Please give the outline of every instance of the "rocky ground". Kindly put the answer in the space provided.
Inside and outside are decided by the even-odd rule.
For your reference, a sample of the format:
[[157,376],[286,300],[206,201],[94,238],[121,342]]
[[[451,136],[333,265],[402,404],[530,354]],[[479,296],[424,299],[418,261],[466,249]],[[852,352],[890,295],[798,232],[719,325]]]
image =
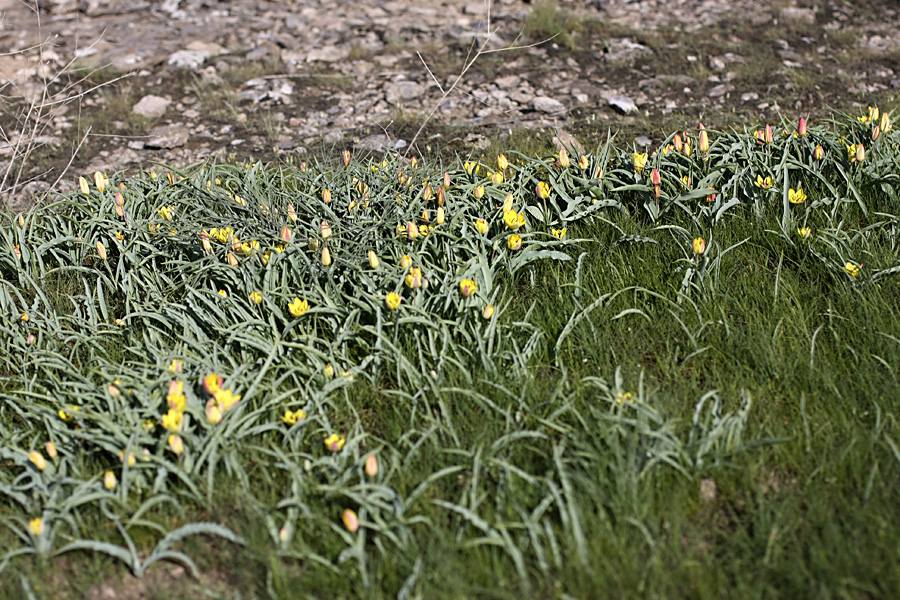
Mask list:
[[[83,172],[131,170],[157,163],[179,167],[201,160],[300,155],[323,148],[406,151],[420,123],[439,105],[411,153],[468,153],[525,130],[548,141],[560,128],[591,144],[612,128],[639,145],[656,142],[667,132],[703,118],[708,127],[774,121],[802,114],[825,116],[829,107],[851,110],[875,102],[892,109],[900,86],[900,35],[897,2],[822,0],[645,0],[493,1],[489,34],[487,5],[479,0],[385,0],[351,3],[316,0],[249,1],[181,0],[0,0],[0,128],[1,191],[14,207],[51,186],[64,190]],[[442,91],[452,86],[475,46],[487,49],[442,104]]]

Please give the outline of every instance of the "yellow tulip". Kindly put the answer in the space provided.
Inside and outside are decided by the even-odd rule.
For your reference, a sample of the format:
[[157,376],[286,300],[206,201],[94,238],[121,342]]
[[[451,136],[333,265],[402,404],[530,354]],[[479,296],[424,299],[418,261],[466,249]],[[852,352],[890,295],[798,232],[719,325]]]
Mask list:
[[844,269],[850,276],[854,278],[858,276],[860,272],[860,266],[852,262],[847,262],[844,267]]
[[350,509],[346,509],[342,514],[342,520],[345,527],[350,533],[354,533],[358,531],[359,527],[359,521],[357,515],[354,511]]
[[34,536],[41,536],[44,532],[45,529],[44,524],[41,518],[34,518],[29,521],[29,529]]
[[648,153],[643,153],[633,152],[632,157],[634,170],[639,173],[643,171],[647,162],[648,158]]
[[372,269],[376,269],[379,267],[380,261],[377,255],[373,250],[369,250],[368,254],[368,258],[369,264]]
[[391,292],[386,295],[385,300],[387,307],[391,310],[396,310],[399,306],[401,302],[401,296],[395,292]]
[[477,283],[470,279],[463,279],[460,284],[460,288],[461,294],[465,297],[469,297],[475,294],[477,290]]
[[793,204],[799,204],[803,202],[807,199],[807,195],[804,192],[802,187],[797,189],[799,190],[789,189],[789,202]]
[[490,320],[495,312],[495,307],[492,305],[488,305],[484,308],[482,316],[486,320]]
[[516,251],[521,248],[522,240],[521,236],[517,234],[513,234],[508,237],[507,242],[508,249],[512,251]]
[[478,218],[475,222],[475,227],[479,234],[483,235],[487,233],[489,226],[488,222],[482,218]]
[[365,466],[365,471],[366,475],[372,478],[376,477],[379,471],[379,466],[377,458],[375,454],[369,454],[366,459]]
[[324,439],[324,444],[329,451],[333,452],[337,452],[341,450],[344,446],[346,442],[345,436],[334,433]]
[[183,439],[178,435],[170,434],[167,439],[168,446],[173,453],[177,455],[181,455],[184,451]]
[[37,450],[34,450],[28,454],[28,460],[40,471],[44,471],[47,465],[46,461],[43,455]]
[[307,300],[301,300],[297,297],[294,297],[293,301],[288,304],[289,313],[298,318],[299,317],[309,310],[309,305]]
[[110,471],[106,471],[103,480],[105,489],[112,491],[116,486],[117,482],[116,477],[114,472]]
[[538,182],[536,189],[536,193],[539,198],[543,199],[547,199],[550,194],[550,187],[548,183],[544,182]]
[[694,254],[699,255],[704,254],[706,248],[706,244],[705,240],[701,237],[694,239],[692,243],[692,247]]

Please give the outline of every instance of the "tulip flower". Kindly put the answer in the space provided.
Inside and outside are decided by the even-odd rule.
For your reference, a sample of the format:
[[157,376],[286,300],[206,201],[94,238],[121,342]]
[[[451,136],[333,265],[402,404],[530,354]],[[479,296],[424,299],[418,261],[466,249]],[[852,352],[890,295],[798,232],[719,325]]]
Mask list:
[[661,177],[659,172],[658,169],[654,168],[651,172],[651,183],[656,186],[659,186],[661,183]]
[[537,184],[536,189],[536,193],[539,198],[543,199],[547,199],[550,194],[550,187],[548,183],[542,181]]
[[821,160],[824,156],[824,150],[821,145],[817,144],[814,150],[814,158],[817,160]]
[[774,135],[773,130],[771,126],[767,124],[765,128],[765,141],[767,144],[771,144],[774,140]]
[[477,289],[477,284],[474,280],[468,279],[462,279],[460,284],[460,288],[461,294],[465,297],[470,297],[476,293]]
[[686,157],[690,157],[693,153],[692,146],[689,139],[684,142],[683,149],[683,153]]
[[290,242],[292,238],[292,232],[290,228],[286,225],[281,228],[280,235],[280,240],[284,242]]
[[409,287],[413,289],[418,288],[422,286],[422,276],[420,268],[410,268],[409,271],[405,277],[405,284]]
[[645,166],[648,159],[648,153],[643,153],[633,152],[632,157],[634,170],[639,173],[642,172]]
[[520,228],[525,223],[525,217],[524,212],[519,213],[514,210],[505,210],[503,214],[503,220],[507,227],[514,230]]
[[328,222],[323,220],[320,226],[320,234],[323,240],[326,240],[332,237],[332,230]]
[[45,529],[43,520],[40,518],[34,518],[29,521],[29,529],[35,537],[41,536],[44,532]]
[[482,315],[485,320],[490,320],[495,312],[495,307],[492,305],[486,305],[483,311]]
[[844,267],[844,269],[850,276],[854,278],[858,276],[860,272],[860,266],[852,262],[847,262]]
[[797,231],[798,235],[803,239],[807,239],[811,236],[811,231],[810,227],[801,227],[803,228],[798,228]]
[[404,269],[408,268],[412,263],[412,259],[411,257],[407,255],[403,255],[403,258],[402,256],[400,262],[400,266],[403,270]]
[[447,190],[450,186],[451,181],[450,178],[449,172],[445,172],[443,178],[442,187]]
[[301,300],[297,297],[294,297],[293,301],[288,304],[289,313],[296,317],[300,317],[308,311],[309,305],[307,300]]
[[251,302],[258,305],[262,303],[263,299],[263,297],[261,293],[257,291],[255,291],[250,294],[249,298]]
[[486,234],[489,228],[489,224],[486,220],[482,218],[478,218],[475,222],[475,228],[478,232],[478,233],[482,235]]
[[582,155],[579,159],[578,166],[582,171],[586,170],[589,166],[589,160],[587,156],[586,155]]
[[237,267],[238,265],[238,260],[236,256],[232,253],[230,251],[227,255],[226,259],[229,265],[233,267]]
[[395,292],[391,292],[386,295],[385,300],[386,306],[391,310],[397,310],[401,302],[401,296]]
[[571,163],[570,159],[565,148],[564,147],[559,150],[559,157],[558,161],[561,167],[565,169],[569,167]]
[[344,150],[342,154],[342,160],[344,167],[348,166],[350,162],[350,151],[348,150]]
[[344,447],[346,440],[345,436],[334,433],[324,439],[324,444],[329,451],[334,452],[338,452]]
[[79,186],[80,190],[85,196],[89,196],[90,192],[89,185],[86,179],[82,176],[79,176]]
[[567,231],[567,227],[564,227],[560,229],[552,229],[552,235],[558,239],[562,240],[565,236]]
[[682,139],[680,135],[676,133],[673,140],[674,149],[679,152],[681,152],[683,148],[683,143]]
[[342,514],[342,520],[345,527],[350,533],[354,533],[358,531],[359,527],[359,521],[357,515],[354,511],[350,509],[346,509]]
[[798,123],[797,131],[798,135],[802,137],[807,135],[807,122],[805,118],[801,116]]
[[512,251],[516,251],[521,248],[522,240],[521,236],[518,234],[513,234],[508,237],[507,242],[508,249]]
[[110,471],[106,471],[103,478],[104,488],[110,491],[116,487],[117,481],[116,477],[114,472]]
[[886,134],[892,127],[891,120],[888,113],[884,112],[881,116],[880,125],[881,131]]
[[803,202],[807,199],[807,195],[804,192],[802,186],[796,190],[792,189],[793,188],[789,189],[789,202],[793,204],[799,204]]
[[411,239],[417,239],[418,235],[418,227],[414,223],[410,221],[411,222],[407,222],[406,229],[407,233],[407,237]]
[[503,154],[499,154],[497,158],[498,169],[503,172],[508,166],[508,161],[507,157]]
[[478,186],[473,189],[473,194],[476,199],[480,199],[483,197],[484,193],[484,186]]
[[692,240],[692,248],[695,255],[701,255],[705,253],[706,247],[706,241],[701,237],[699,237]]
[[324,247],[321,253],[321,262],[323,266],[328,267],[332,264],[332,260],[330,252],[328,248]]
[[215,425],[222,421],[223,416],[223,407],[214,398],[210,398],[207,402],[205,409],[205,415],[210,424]]
[[284,414],[281,418],[282,421],[290,426],[292,426],[301,421],[307,418],[307,414],[302,409],[298,409],[295,411],[286,410]]

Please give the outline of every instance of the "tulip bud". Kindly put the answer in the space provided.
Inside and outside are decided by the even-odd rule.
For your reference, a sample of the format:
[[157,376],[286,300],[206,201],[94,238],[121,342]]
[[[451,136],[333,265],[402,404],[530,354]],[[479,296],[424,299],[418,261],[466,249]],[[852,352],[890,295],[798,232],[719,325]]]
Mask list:
[[116,486],[117,482],[115,474],[111,471],[106,471],[103,480],[105,489],[112,491]]
[[861,143],[857,145],[856,154],[855,159],[856,157],[856,162],[863,162],[865,159],[865,150],[864,145]]
[[693,153],[691,144],[689,140],[688,140],[684,142],[683,149],[683,154],[688,157],[690,157]]
[[322,194],[322,198],[323,202],[327,204],[331,202],[332,196],[330,190],[326,189],[323,189]]
[[706,246],[706,241],[702,238],[695,238],[692,243],[693,252],[697,255],[701,255],[705,252]]
[[292,203],[289,203],[287,207],[287,215],[290,221],[295,223],[297,219],[297,215],[295,211],[294,207]]
[[28,454],[28,460],[40,471],[44,471],[47,465],[45,459],[41,453],[36,450],[34,450]]
[[658,186],[661,184],[661,178],[658,169],[654,168],[651,172],[651,182],[653,185]]
[[423,201],[427,202],[431,199],[433,192],[431,186],[426,186],[423,192]]
[[681,137],[680,134],[675,134],[674,141],[673,139],[674,148],[676,151],[681,152],[683,147],[683,142]]
[[103,243],[97,240],[96,245],[97,253],[102,260],[107,260],[107,254],[106,249]]
[[418,228],[415,224],[411,222],[407,222],[407,236],[411,239],[415,239],[419,236]]
[[798,125],[797,131],[799,136],[803,136],[807,135],[807,122],[805,118],[801,116],[799,120]]
[[332,235],[332,231],[330,226],[327,221],[322,220],[320,227],[320,231],[322,239],[325,240],[329,239]]
[[354,533],[358,531],[359,527],[359,523],[357,515],[354,511],[350,509],[345,509],[342,515],[342,520],[345,527],[350,533]]
[[767,144],[771,144],[774,140],[774,134],[771,126],[767,124],[765,130],[765,141]]
[[403,270],[404,269],[408,268],[412,263],[412,258],[407,255],[403,255],[403,256],[400,261],[400,266]]
[[201,230],[200,235],[201,241],[201,245],[204,251],[209,252],[213,250],[210,243],[208,234],[204,231]]
[[443,188],[448,189],[450,186],[450,177],[449,172],[445,172],[443,178]]
[[880,136],[881,130],[880,126],[876,126],[873,131],[872,136],[872,141],[875,142]]
[[564,147],[560,149],[559,156],[559,163],[562,168],[568,168],[571,163],[566,150]]
[[171,434],[167,437],[167,442],[172,452],[177,455],[181,455],[184,451],[183,440],[179,435]]
[[116,192],[114,199],[115,205],[119,207],[123,206],[124,204],[124,197],[122,193],[120,192]]
[[334,368],[331,364],[327,364],[324,369],[324,370],[326,377],[330,379],[334,377],[334,372],[335,374]]
[[346,167],[349,165],[350,161],[350,151],[348,150],[344,150],[342,156],[343,165]]
[[423,210],[420,216],[425,222],[429,222],[430,220],[430,216],[427,209],[423,209]]
[[507,194],[504,200],[504,204],[501,206],[504,212],[512,210],[514,198],[512,194]]
[[285,224],[281,229],[280,235],[280,239],[285,242],[290,242],[292,238],[292,233],[290,228]]
[[708,135],[707,131],[704,129],[700,132],[699,137],[698,150],[704,153],[708,152],[709,148],[709,142]]
[[482,315],[485,320],[490,320],[494,314],[496,308],[492,305],[486,305],[483,311],[483,315]]
[[372,478],[376,477],[379,471],[379,466],[377,458],[375,454],[369,454],[366,459],[365,466],[365,471],[366,475]]
[[214,425],[218,424],[223,419],[223,412],[222,408],[214,398],[210,398],[207,403],[205,409],[205,414],[209,422]]
[[444,189],[443,187],[438,189],[437,194],[437,202],[439,206],[443,206],[445,202],[445,194]]
[[380,262],[378,257],[374,250],[369,250],[368,254],[368,258],[369,264],[372,269],[378,269]]
[[110,383],[107,388],[108,394],[109,392],[110,397],[115,398],[119,398],[121,395],[121,391],[118,386],[113,383]]
[[437,210],[436,221],[437,225],[442,225],[445,221],[445,212],[443,207],[439,206]]
[[45,449],[50,459],[55,459],[58,455],[57,449],[53,441],[48,441],[45,445]]
[[238,260],[234,254],[230,252],[227,255],[227,260],[228,264],[234,267],[238,267]]
[[824,150],[821,145],[817,144],[814,150],[814,158],[817,160],[821,160],[824,156]]
[[504,171],[508,166],[508,162],[507,158],[504,154],[500,154],[497,158],[498,170]]
[[491,181],[493,185],[498,185],[502,183],[504,179],[503,178],[503,173],[499,171],[495,172],[491,175]]
[[589,166],[589,160],[587,156],[586,155],[582,155],[579,159],[578,165],[579,169],[584,170],[586,170]]
[[332,258],[328,247],[323,247],[321,255],[321,261],[323,266],[328,267],[332,264]]
[[484,193],[484,187],[482,186],[478,186],[473,190],[473,194],[476,199],[480,199],[483,197]]
[[881,116],[880,123],[880,128],[883,133],[887,133],[891,128],[891,121],[888,113],[884,112]]
[[105,190],[106,178],[101,172],[97,171],[94,174],[94,178],[95,184],[98,189],[101,193]]
[[539,198],[544,199],[548,199],[550,192],[550,188],[548,183],[542,181],[537,183],[536,189],[536,193]]

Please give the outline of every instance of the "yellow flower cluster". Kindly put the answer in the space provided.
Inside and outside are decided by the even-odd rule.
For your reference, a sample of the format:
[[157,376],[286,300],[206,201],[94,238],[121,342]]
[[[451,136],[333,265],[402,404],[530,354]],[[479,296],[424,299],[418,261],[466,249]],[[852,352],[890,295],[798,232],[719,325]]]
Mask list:
[[237,402],[241,399],[241,396],[233,393],[232,390],[223,388],[223,378],[212,372],[202,379],[203,388],[212,396],[207,402],[205,412],[208,421],[214,425],[221,421],[225,413],[232,409]]

